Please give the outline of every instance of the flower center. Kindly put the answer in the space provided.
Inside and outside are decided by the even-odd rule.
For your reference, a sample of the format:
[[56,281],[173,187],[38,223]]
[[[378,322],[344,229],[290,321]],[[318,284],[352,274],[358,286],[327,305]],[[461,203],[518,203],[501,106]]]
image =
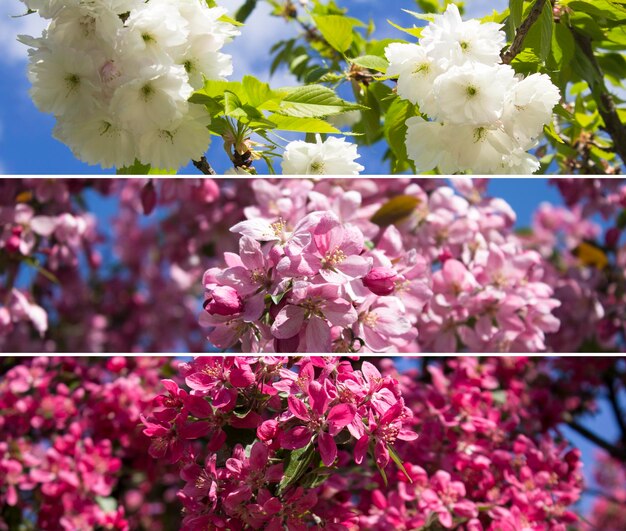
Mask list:
[[373,312],[369,312],[363,316],[362,321],[365,325],[371,328],[374,328],[376,324],[378,319],[378,315],[377,314]]
[[154,93],[154,89],[153,88],[150,84],[145,84],[147,85],[142,86],[140,90],[141,94],[142,97],[145,102],[148,102],[151,98]]
[[386,443],[390,444],[394,443],[399,433],[399,428],[393,425],[384,426],[380,429],[382,438]]
[[75,90],[79,87],[81,82],[80,77],[76,74],[69,74],[65,77],[65,81],[66,83],[68,88],[68,92],[71,92]]
[[151,34],[147,33],[142,33],[141,37],[144,42],[144,43],[149,44],[156,43],[156,40]]
[[469,98],[476,96],[478,93],[478,89],[474,86],[471,85],[466,87],[466,93]]
[[325,165],[323,161],[315,161],[313,162],[312,162],[310,167],[311,169],[311,173],[314,174],[319,175],[323,175],[325,172]]
[[487,134],[487,129],[484,127],[479,127],[474,130],[474,143],[482,142],[486,138]]
[[324,265],[332,267],[338,265],[343,262],[346,258],[345,254],[340,248],[336,248],[332,251],[328,251],[325,256],[324,261]]
[[414,74],[421,74],[425,75],[429,73],[430,69],[430,64],[428,63],[419,63],[413,71]]
[[281,219],[283,218],[279,218],[278,221],[274,222],[270,226],[273,231],[275,236],[279,236],[284,231],[285,227],[285,222]]
[[470,48],[470,43],[466,41],[462,41],[459,43],[461,48],[464,51],[462,52],[467,52]]

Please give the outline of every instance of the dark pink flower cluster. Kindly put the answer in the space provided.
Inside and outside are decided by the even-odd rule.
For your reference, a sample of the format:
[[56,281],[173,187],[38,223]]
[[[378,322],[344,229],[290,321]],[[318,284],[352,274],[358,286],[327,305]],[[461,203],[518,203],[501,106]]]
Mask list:
[[169,364],[168,360],[127,359],[37,358],[20,360],[19,365],[5,359],[0,365],[0,529],[15,529],[18,525],[30,522],[32,528],[53,530],[112,529],[124,530],[147,524],[150,529],[162,529],[155,517],[165,512],[167,505],[163,492],[168,486],[168,469],[151,461],[147,454],[148,440],[139,430],[140,414],[150,409],[156,386]]
[[399,445],[397,450],[412,481],[401,473],[386,489],[380,488],[370,494],[373,504],[360,520],[362,527],[373,529],[414,529],[436,525],[449,529],[513,531],[519,529],[564,530],[579,519],[570,507],[579,499],[582,489],[580,451],[571,448],[554,429],[557,424],[547,427],[527,422],[525,395],[532,388],[526,378],[535,363],[524,359],[498,358],[493,359],[458,358],[445,360],[442,364],[429,364],[425,372],[411,370],[401,375],[389,364],[382,373],[398,377],[407,406],[413,410],[413,427],[420,436],[415,442]]
[[546,378],[554,369],[547,360],[458,358],[429,364],[426,371],[398,372],[390,360],[380,362],[381,370],[368,361],[342,361],[338,358],[213,357],[197,359],[181,367],[185,388],[165,379],[166,392],[155,400],[160,406],[144,422],[144,432],[152,438],[150,452],[155,458],[178,462],[184,484],[177,496],[185,508],[183,529],[259,529],[408,530],[426,527],[473,530],[563,530],[579,521],[572,509],[582,492],[580,451],[571,448],[557,430],[563,418],[555,417],[552,423],[538,422],[527,410],[540,374]]
[[[172,380],[163,380],[167,393],[156,398],[159,407],[144,422],[144,433],[152,439],[150,454],[156,458],[178,463],[185,485],[178,495],[185,508],[184,529],[291,529],[353,529],[356,518],[349,492],[355,481],[361,481],[366,477],[357,472],[361,467],[384,474],[392,459],[401,466],[394,449],[398,441],[414,441],[419,436],[408,428],[413,413],[404,405],[396,379],[382,376],[374,365],[364,360],[358,369],[336,358],[289,359],[285,357],[237,358],[210,357],[197,359],[181,368],[188,391],[182,389]],[[342,470],[351,477],[346,482],[341,478]]]

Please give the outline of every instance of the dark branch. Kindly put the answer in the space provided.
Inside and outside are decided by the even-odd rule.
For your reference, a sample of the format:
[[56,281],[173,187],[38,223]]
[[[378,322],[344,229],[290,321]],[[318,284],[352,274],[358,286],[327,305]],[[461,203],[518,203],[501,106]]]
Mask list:
[[622,462],[626,462],[626,451],[623,449],[611,444],[574,420],[567,421],[567,425],[575,431],[607,452],[612,457]]
[[216,175],[215,171],[212,167],[207,160],[203,155],[199,161],[193,161],[194,166],[202,173],[206,175]]
[[597,61],[593,50],[592,41],[588,36],[584,35],[572,28],[572,33],[577,44],[599,76],[599,80],[589,79],[584,80],[589,84],[593,96],[597,104],[599,112],[605,124],[605,129],[612,139],[615,152],[618,153],[624,164],[626,164],[626,127],[621,121],[612,96],[608,91],[604,83],[604,75]]
[[608,397],[616,420],[621,431],[622,441],[626,446],[626,422],[624,418],[624,414],[619,405],[616,387],[615,384],[615,379],[608,377],[606,383],[608,390]]
[[532,26],[537,20],[541,14],[547,0],[536,0],[528,15],[521,24],[517,30],[512,43],[509,48],[501,53],[501,59],[503,64],[510,64],[515,57],[520,53],[526,36],[530,30]]

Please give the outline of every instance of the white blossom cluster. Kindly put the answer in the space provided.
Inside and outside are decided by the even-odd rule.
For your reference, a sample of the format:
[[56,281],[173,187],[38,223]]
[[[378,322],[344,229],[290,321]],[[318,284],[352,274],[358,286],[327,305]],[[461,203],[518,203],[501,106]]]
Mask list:
[[129,166],[136,160],[160,169],[175,169],[203,155],[210,142],[209,125],[210,117],[203,106],[187,102],[194,90],[202,87],[204,79],[223,79],[232,73],[231,57],[219,51],[238,32],[232,24],[220,20],[226,11],[219,7],[210,8],[205,0],[22,0],[27,7],[51,22],[40,38],[20,36],[20,40],[30,46],[29,76],[32,86],[30,93],[35,105],[43,112],[54,114],[57,120],[53,135],[69,146],[77,158],[90,164],[99,164],[104,168]]
[[361,156],[357,152],[357,146],[347,141],[343,138],[329,137],[323,142],[320,135],[316,135],[316,144],[298,140],[290,142],[286,147],[282,162],[282,174],[287,175],[355,175],[364,170],[363,166],[354,161]]
[[550,122],[553,109],[560,99],[559,90],[545,74],[534,74],[527,77],[516,76],[513,68],[500,62],[500,52],[507,41],[501,25],[471,20],[463,21],[456,5],[450,4],[444,14],[435,16],[433,21],[423,29],[419,44],[392,43],[386,49],[385,54],[390,64],[386,75],[398,76],[397,92],[400,97],[418,106],[421,114],[427,116],[428,121],[419,116],[408,119],[406,140],[407,152],[420,172],[437,169],[446,174],[469,171],[479,174],[531,174],[539,169],[539,161],[527,151],[535,146],[545,124]]

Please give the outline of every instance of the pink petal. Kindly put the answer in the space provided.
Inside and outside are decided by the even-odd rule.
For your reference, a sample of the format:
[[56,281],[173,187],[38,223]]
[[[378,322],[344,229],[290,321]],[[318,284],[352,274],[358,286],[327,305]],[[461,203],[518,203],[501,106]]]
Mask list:
[[367,452],[369,444],[369,435],[365,434],[359,439],[355,445],[354,452],[354,456],[356,464],[361,464]]
[[273,336],[279,339],[287,339],[292,337],[299,333],[304,321],[305,311],[303,308],[293,305],[286,305],[277,315],[271,328],[271,332]]
[[325,432],[321,432],[318,436],[318,446],[322,460],[323,464],[326,466],[331,466],[334,462],[337,456],[337,447],[333,437],[329,434]]
[[338,248],[342,242],[343,238],[343,228],[337,219],[331,215],[326,214],[319,222],[313,233],[313,238],[316,246],[321,255],[323,256],[328,252]]
[[305,335],[306,341],[307,352],[328,353],[332,352],[331,331],[329,325],[323,320],[318,317],[312,317],[308,322]]
[[337,326],[346,327],[354,323],[359,318],[356,311],[350,302],[342,299],[328,300],[323,309],[324,316],[329,320],[332,325]]
[[363,361],[361,368],[362,373],[366,382],[372,386],[372,384],[378,384],[382,378],[381,374],[375,366],[371,363],[367,361]]
[[186,439],[196,439],[201,437],[209,433],[211,428],[210,422],[202,421],[190,423],[185,425],[180,428],[178,433],[181,438]]
[[266,446],[261,442],[256,442],[252,447],[250,455],[250,463],[251,467],[255,470],[260,470],[264,468],[267,463],[268,457],[268,450]]
[[311,438],[311,433],[305,426],[297,426],[287,432],[283,432],[280,437],[280,443],[282,448],[288,449],[292,450],[302,448],[310,442]]
[[327,419],[328,423],[331,428],[331,432],[337,433],[346,426],[352,422],[356,413],[356,409],[354,405],[344,403],[333,406],[330,410]]
[[323,415],[326,411],[330,402],[330,398],[328,394],[321,384],[317,381],[313,381],[309,384],[308,391],[311,408],[320,415]]
[[288,396],[288,405],[289,409],[293,415],[300,419],[304,421],[310,421],[310,415],[306,406],[301,400],[293,396]]

